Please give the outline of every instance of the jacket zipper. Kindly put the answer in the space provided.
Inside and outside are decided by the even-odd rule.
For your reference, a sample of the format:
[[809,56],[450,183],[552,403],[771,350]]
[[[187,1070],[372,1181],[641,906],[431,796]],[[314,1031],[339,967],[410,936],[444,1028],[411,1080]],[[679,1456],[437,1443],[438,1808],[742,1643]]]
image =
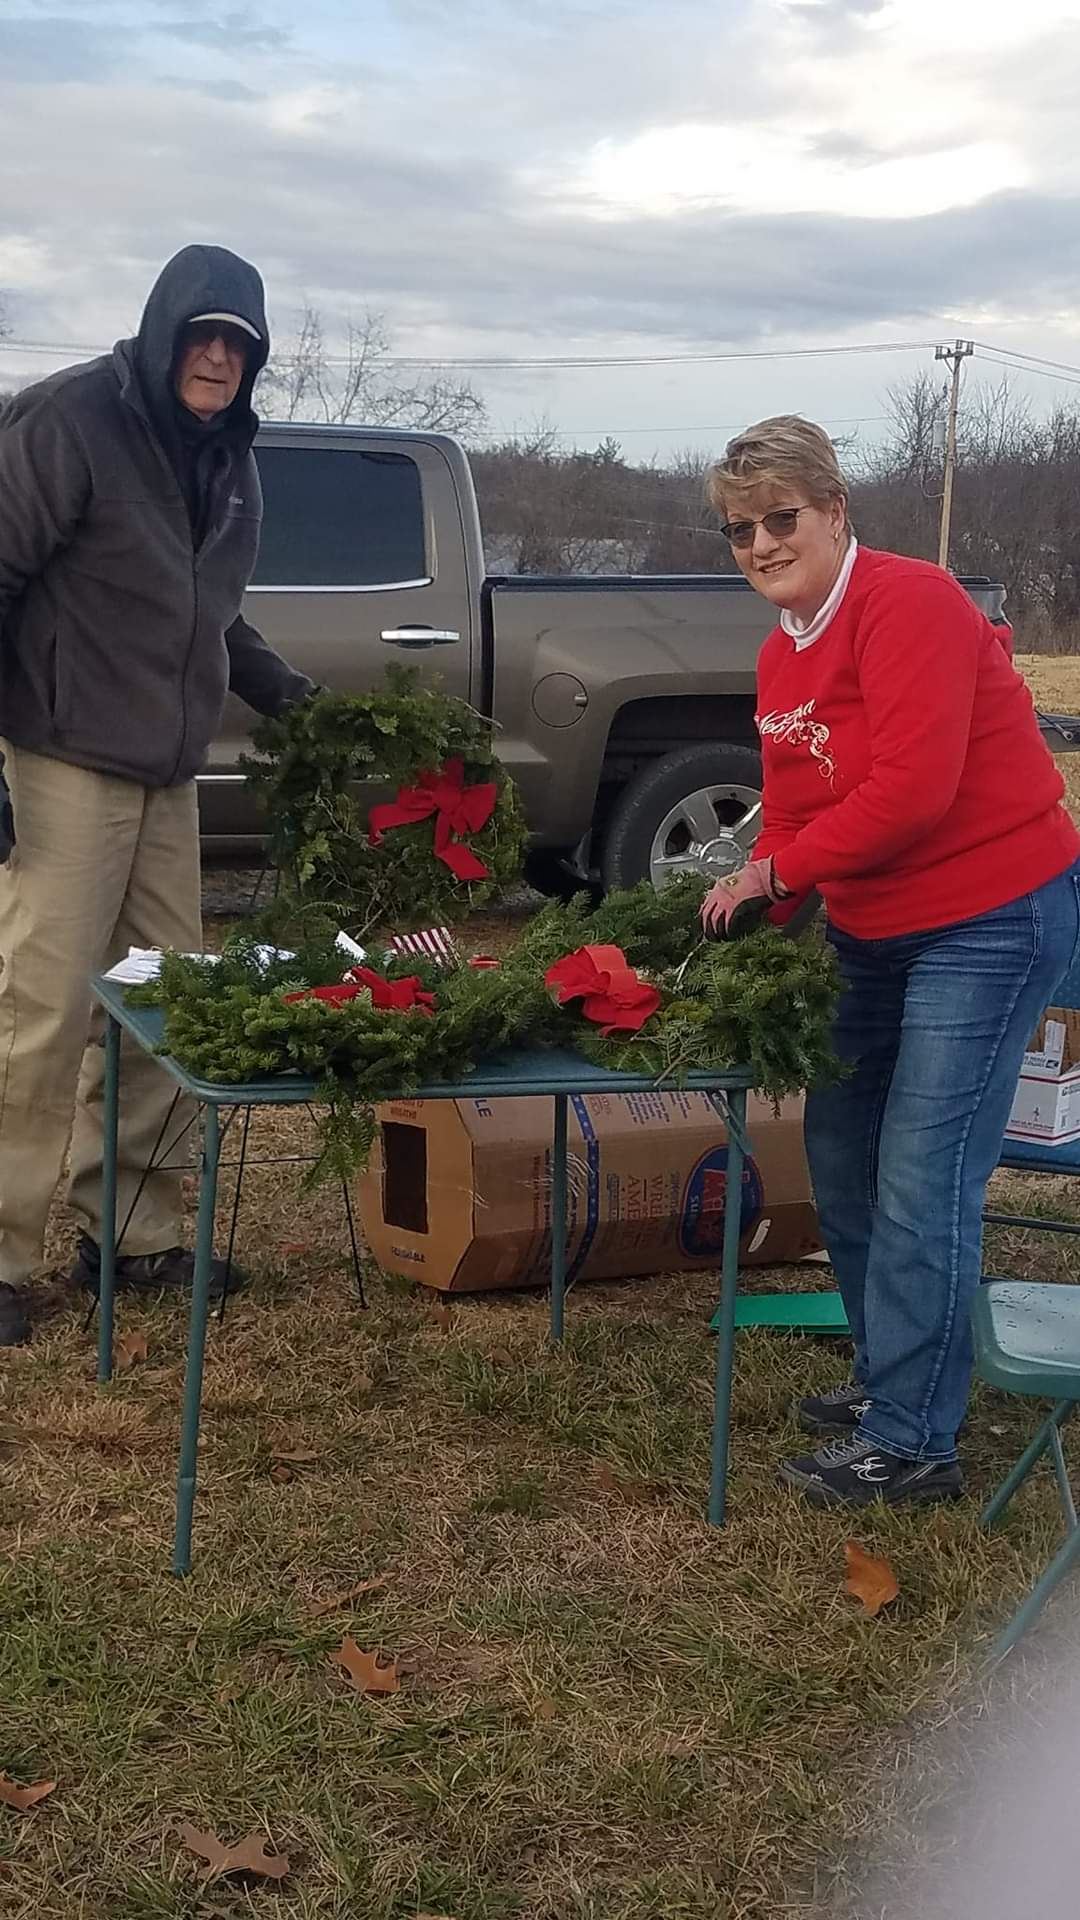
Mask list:
[[186,745],[188,717],[187,712],[187,683],[188,673],[197,635],[199,619],[199,556],[193,545],[192,559],[193,612],[190,636],[181,676],[181,728],[177,755],[168,784],[174,784],[183,758]]
[[[174,782],[183,759],[187,735],[187,677],[197,636],[199,620],[199,570],[201,557],[213,545],[221,529],[221,521],[214,516],[214,508],[217,504],[213,484],[210,493],[208,524],[201,545],[196,547],[194,529],[191,534],[192,548],[193,617],[191,631],[181,679],[181,731],[179,747],[169,784]],[[219,476],[218,494],[223,490],[223,476]]]

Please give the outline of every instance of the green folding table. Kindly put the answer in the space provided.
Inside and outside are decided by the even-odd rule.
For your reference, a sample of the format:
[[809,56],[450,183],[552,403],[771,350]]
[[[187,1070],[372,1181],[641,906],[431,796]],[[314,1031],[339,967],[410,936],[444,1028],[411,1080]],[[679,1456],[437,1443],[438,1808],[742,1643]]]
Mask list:
[[[106,1012],[101,1252],[98,1345],[98,1381],[107,1382],[112,1377],[113,1357],[117,1190],[122,1032],[157,1059],[180,1091],[195,1100],[202,1114],[195,1255],[181,1429],[173,1565],[177,1575],[189,1573],[205,1347],[208,1319],[223,1110],[312,1105],[318,1101],[317,1081],[295,1073],[237,1083],[218,1083],[197,1078],[162,1050],[163,1016],[158,1009],[128,1006],[123,984],[95,976],[91,989]],[[548,1096],[553,1104],[550,1221],[551,1257],[550,1325],[554,1342],[563,1338],[567,1284],[567,1130],[569,1098],[579,1094],[635,1094],[657,1091],[656,1083],[644,1076],[606,1071],[570,1050],[519,1050],[487,1059],[461,1080],[410,1089],[410,1099],[457,1099]],[[725,1205],[708,1514],[712,1525],[725,1521],[741,1206]],[[688,1073],[680,1087],[722,1097],[729,1137],[724,1195],[741,1194],[748,1151],[746,1113],[749,1073]]]

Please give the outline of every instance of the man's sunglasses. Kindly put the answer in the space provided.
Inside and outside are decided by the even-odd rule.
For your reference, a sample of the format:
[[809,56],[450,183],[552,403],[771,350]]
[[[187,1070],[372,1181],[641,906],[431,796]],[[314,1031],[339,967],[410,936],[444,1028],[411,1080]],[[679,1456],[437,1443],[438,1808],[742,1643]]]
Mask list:
[[246,356],[253,343],[251,336],[232,323],[200,320],[188,324],[184,330],[184,342],[203,348],[220,338],[227,350]]
[[743,520],[724,523],[720,529],[734,549],[745,549],[752,546],[757,527],[764,526],[768,534],[775,539],[787,538],[797,531],[799,514],[810,509],[808,505],[797,508],[784,508],[771,510],[756,520]]

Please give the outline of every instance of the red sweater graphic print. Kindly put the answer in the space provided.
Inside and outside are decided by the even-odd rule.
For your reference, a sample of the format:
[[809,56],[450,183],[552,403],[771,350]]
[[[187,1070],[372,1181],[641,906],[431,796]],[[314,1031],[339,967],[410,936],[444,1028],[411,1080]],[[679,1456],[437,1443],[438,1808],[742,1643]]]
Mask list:
[[818,887],[834,924],[857,938],[880,939],[952,924],[1005,905],[1062,874],[1080,854],[1080,838],[1061,802],[1065,785],[1040,734],[1030,695],[994,628],[954,578],[930,563],[862,548],[844,599],[825,633],[801,653],[779,626],[769,635],[758,661],[758,720],[764,763],[763,827],[754,857],[773,856],[780,881],[799,895]]

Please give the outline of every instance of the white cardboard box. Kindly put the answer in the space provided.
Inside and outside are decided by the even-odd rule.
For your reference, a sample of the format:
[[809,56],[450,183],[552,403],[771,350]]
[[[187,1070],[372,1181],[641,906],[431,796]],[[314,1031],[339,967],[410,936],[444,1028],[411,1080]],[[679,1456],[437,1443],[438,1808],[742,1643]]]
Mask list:
[[1024,1078],[1058,1080],[1076,1065],[1067,1046],[1068,1030],[1065,1019],[1055,1017],[1056,1010],[1051,1010],[1044,1018],[1033,1039],[1031,1048],[1025,1053],[1021,1073]]
[[1014,1098],[1006,1138],[1044,1143],[1061,1144],[1080,1139],[1080,1068],[1057,1079],[1029,1073],[1025,1067]]

